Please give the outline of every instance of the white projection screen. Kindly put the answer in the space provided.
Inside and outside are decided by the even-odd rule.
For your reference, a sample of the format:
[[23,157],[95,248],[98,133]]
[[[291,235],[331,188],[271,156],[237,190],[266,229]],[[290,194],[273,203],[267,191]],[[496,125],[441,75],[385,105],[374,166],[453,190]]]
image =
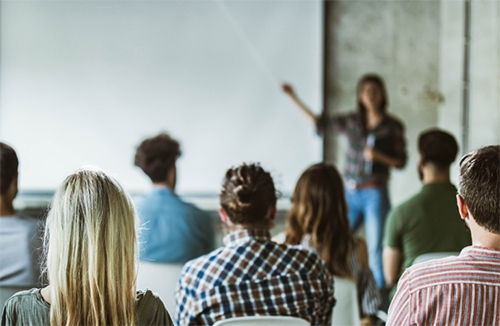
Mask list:
[[309,165],[321,160],[322,143],[311,124],[281,91],[280,82],[290,81],[313,110],[320,112],[322,93],[322,3],[318,1],[207,1],[2,1],[1,6],[0,117],[0,140],[14,147],[20,159],[20,189],[27,191],[51,191],[72,171],[85,164],[96,165],[110,172],[131,192],[142,192],[150,187],[149,179],[133,164],[135,149],[142,139],[166,131],[180,141],[183,153],[178,162],[178,192],[186,195],[217,194],[226,168],[245,162],[259,162],[272,173],[279,190],[286,194],[291,192],[302,171]]

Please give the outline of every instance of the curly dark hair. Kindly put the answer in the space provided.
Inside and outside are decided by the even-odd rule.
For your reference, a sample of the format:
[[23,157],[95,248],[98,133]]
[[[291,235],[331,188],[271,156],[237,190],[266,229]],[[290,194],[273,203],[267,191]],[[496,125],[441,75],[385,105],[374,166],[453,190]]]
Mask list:
[[236,224],[249,225],[261,225],[266,222],[266,215],[270,207],[275,204],[279,195],[276,190],[270,173],[266,172],[259,164],[243,164],[235,168],[230,168],[226,173],[220,195],[220,203],[231,221]]
[[0,194],[2,195],[6,193],[10,185],[18,172],[18,167],[19,163],[17,155],[14,149],[8,145],[0,141]]
[[162,182],[166,180],[168,170],[175,162],[181,154],[180,146],[178,142],[169,135],[165,133],[158,134],[158,136],[144,140],[139,146],[136,151],[134,164],[144,171],[150,178],[152,182]]
[[434,164],[438,169],[445,170],[455,161],[458,150],[458,145],[453,135],[443,130],[433,128],[420,133],[418,141],[418,149],[422,157],[424,163],[430,162]]

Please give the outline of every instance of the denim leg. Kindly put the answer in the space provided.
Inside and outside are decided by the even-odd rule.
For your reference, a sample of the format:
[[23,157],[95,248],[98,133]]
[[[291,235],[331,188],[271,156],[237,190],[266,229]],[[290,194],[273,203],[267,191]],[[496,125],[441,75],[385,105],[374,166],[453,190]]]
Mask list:
[[351,229],[355,232],[360,226],[362,222],[363,204],[362,200],[359,193],[359,190],[350,189],[346,187],[346,200],[348,208],[348,217]]
[[364,213],[365,231],[368,250],[370,268],[372,271],[378,287],[382,288],[385,284],[383,273],[382,258],[384,228],[387,214],[390,208],[387,186],[380,186],[361,190],[364,204]]

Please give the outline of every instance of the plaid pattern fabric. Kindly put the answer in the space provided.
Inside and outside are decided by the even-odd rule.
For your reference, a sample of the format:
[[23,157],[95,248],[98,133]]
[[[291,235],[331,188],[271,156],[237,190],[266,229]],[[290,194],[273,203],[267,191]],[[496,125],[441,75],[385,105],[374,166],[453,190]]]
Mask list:
[[[389,175],[389,170],[387,166],[379,163],[373,163],[372,173],[366,173],[365,168],[366,162],[364,158],[363,153],[367,140],[367,134],[363,132],[362,123],[359,115],[356,111],[345,115],[322,116],[317,121],[317,130],[320,135],[327,131],[331,131],[335,133],[345,133],[348,139],[349,147],[346,156],[346,162],[344,172],[345,181],[360,185],[372,178],[388,179]],[[386,115],[384,119],[375,129],[369,132],[375,136],[375,148],[390,156],[401,158],[406,162],[407,157],[404,136],[404,128],[403,124],[393,117]]]
[[261,315],[282,315],[299,317],[310,321],[312,325],[331,325],[331,316],[335,302],[333,280],[319,256],[299,246],[293,247],[272,242],[268,232],[264,230],[244,230],[227,235],[224,239],[224,246],[207,255],[191,261],[186,264],[176,290],[176,301],[177,307],[176,318],[178,325],[210,325],[219,320],[240,316]]

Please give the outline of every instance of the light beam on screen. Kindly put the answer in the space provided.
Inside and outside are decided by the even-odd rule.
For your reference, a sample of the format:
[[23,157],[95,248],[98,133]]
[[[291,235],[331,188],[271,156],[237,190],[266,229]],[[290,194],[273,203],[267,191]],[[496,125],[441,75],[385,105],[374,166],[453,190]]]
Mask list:
[[275,87],[280,87],[281,83],[277,77],[273,73],[265,60],[256,49],[243,30],[229,9],[225,4],[223,0],[213,0],[218,6],[223,13],[225,17],[243,42],[257,64],[262,70],[267,78],[271,83]]

